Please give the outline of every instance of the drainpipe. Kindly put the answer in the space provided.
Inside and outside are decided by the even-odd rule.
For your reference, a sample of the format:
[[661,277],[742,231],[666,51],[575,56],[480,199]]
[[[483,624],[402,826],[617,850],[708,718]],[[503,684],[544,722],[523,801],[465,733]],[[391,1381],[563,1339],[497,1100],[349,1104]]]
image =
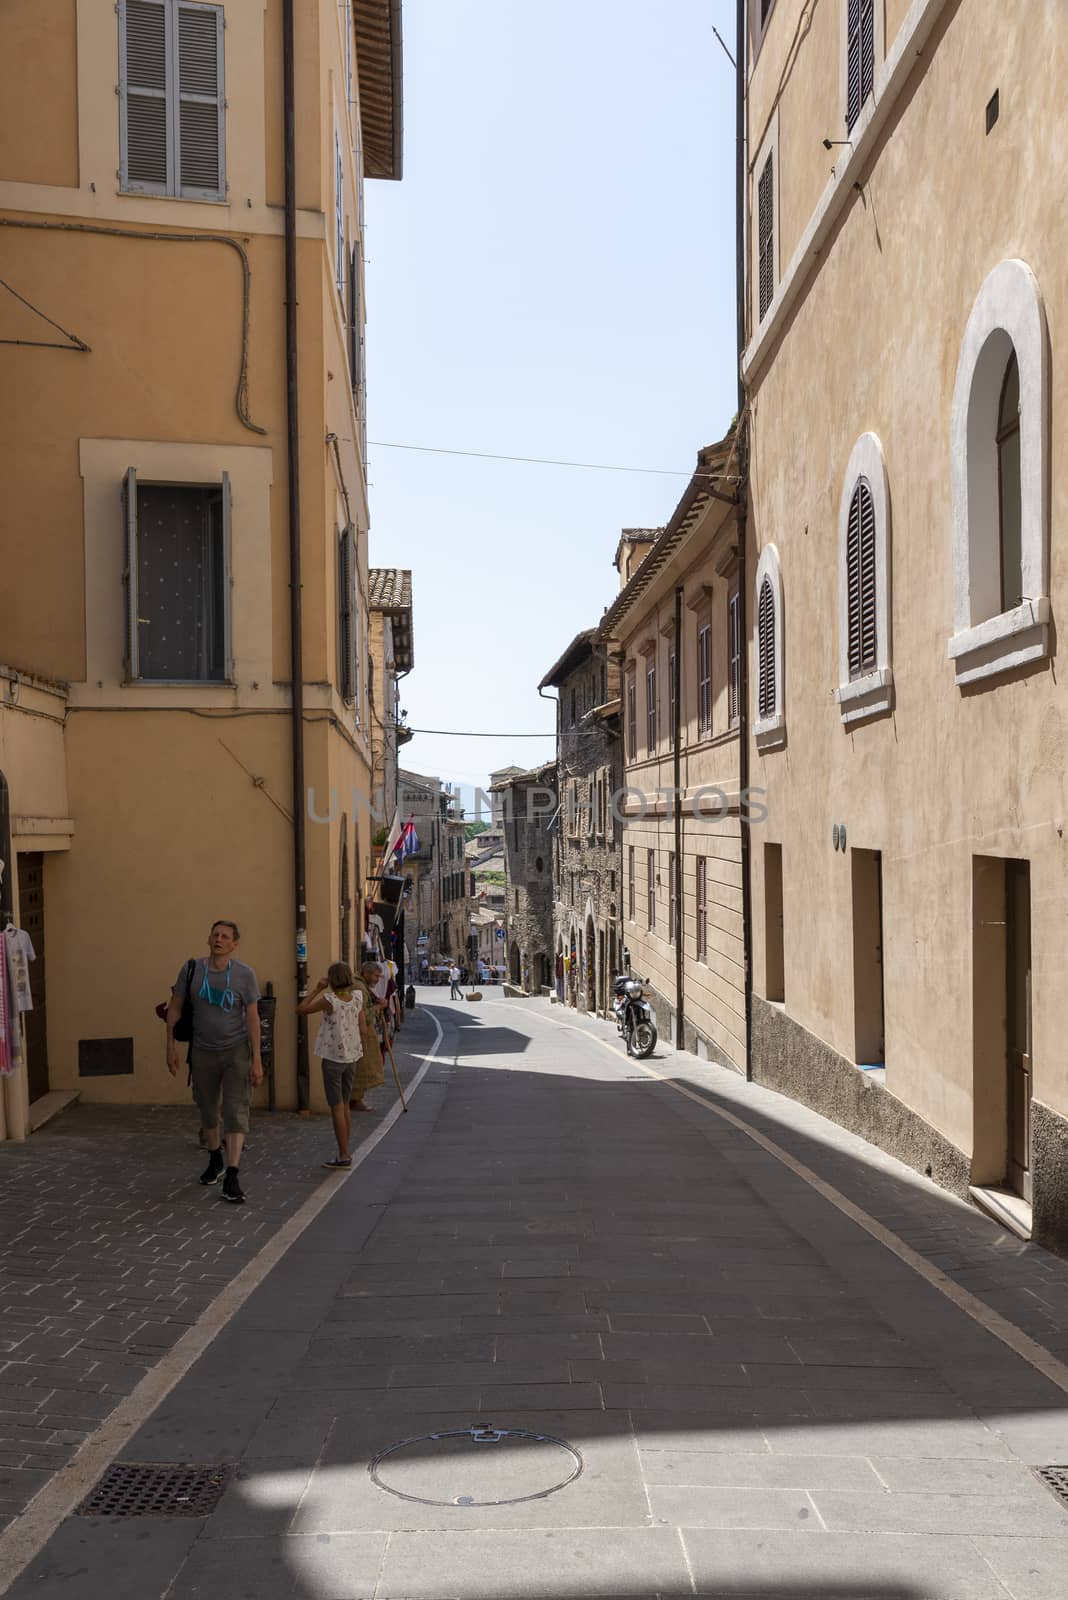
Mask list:
[[[288,510],[290,596],[292,766],[296,972],[298,996],[303,997],[307,987],[305,784],[303,713],[302,593],[299,465],[295,131],[294,0],[282,0],[283,89],[285,322]],[[306,1112],[310,1104],[307,1018],[297,1017],[296,1046],[298,1110]]]
[[739,688],[739,786],[741,799],[739,808],[742,886],[745,1041],[745,1076],[751,1082],[753,1074],[752,1030],[752,925],[751,830],[747,795],[750,774],[749,751],[750,726],[748,681],[747,528],[747,444],[746,393],[742,370],[746,328],[745,196],[746,192],[745,97],[747,58],[746,0],[736,0],[736,266],[737,354],[737,431],[736,440],[739,478],[737,512],[739,621],[740,639]]
[[676,980],[676,1049],[684,1049],[684,961],[683,938],[682,871],[683,828],[681,791],[681,649],[683,588],[676,585],[674,615],[674,657],[672,673],[672,691],[674,703],[672,722],[673,765],[674,855],[673,885],[675,912],[673,935],[675,942]]

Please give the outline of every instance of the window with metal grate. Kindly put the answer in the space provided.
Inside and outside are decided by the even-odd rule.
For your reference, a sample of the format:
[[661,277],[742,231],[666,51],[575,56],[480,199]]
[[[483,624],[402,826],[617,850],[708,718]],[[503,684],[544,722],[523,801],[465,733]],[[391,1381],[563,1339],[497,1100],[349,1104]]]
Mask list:
[[776,622],[773,592],[770,577],[764,576],[758,600],[758,713],[761,718],[772,717],[777,711],[776,677],[775,670],[776,648]]
[[769,152],[765,165],[758,181],[758,272],[759,320],[763,320],[772,301],[774,293],[774,192],[773,153]]
[[847,537],[848,649],[850,679],[854,680],[874,670],[878,659],[875,512],[869,483],[862,479],[857,484],[850,503]]
[[207,199],[225,198],[225,100],[223,83],[224,15],[222,6],[187,4],[180,0],[119,0],[120,185],[125,191]]
[[847,13],[847,95],[846,117],[847,128],[851,131],[859,117],[862,107],[873,91],[875,50],[874,35],[874,0],[848,0]]

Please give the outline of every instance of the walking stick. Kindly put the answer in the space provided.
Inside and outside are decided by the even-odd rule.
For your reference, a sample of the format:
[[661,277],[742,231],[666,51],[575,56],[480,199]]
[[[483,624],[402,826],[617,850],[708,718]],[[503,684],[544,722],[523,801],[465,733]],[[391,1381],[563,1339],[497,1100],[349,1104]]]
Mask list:
[[407,1114],[407,1107],[399,1073],[388,1034],[388,1028],[383,1020],[383,1024],[381,1036],[381,1041],[389,1057],[395,1080],[403,1113]]

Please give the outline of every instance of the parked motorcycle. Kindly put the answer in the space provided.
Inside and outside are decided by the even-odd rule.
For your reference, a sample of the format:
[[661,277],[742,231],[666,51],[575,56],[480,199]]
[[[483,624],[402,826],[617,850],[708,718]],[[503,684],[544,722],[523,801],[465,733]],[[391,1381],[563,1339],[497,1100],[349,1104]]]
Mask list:
[[651,1056],[656,1046],[658,1035],[653,1009],[645,997],[642,981],[629,972],[616,977],[613,982],[613,1010],[619,1031],[626,1043],[627,1053],[641,1059]]

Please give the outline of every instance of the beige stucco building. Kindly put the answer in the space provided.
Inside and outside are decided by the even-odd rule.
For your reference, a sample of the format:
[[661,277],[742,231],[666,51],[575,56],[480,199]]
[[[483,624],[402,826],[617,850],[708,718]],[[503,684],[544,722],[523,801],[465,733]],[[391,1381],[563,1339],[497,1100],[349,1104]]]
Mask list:
[[1068,893],[1066,774],[1068,711],[1055,622],[1068,598],[1064,552],[1068,486],[1057,421],[1068,405],[1066,227],[1061,198],[1068,188],[1068,12],[1059,0],[1034,0],[1021,33],[998,0],[891,0],[877,6],[752,0],[748,68],[748,333],[743,368],[750,406],[752,782],[767,788],[767,824],[753,830],[753,1074],[856,1128],[959,1193],[968,1193],[1042,1241],[1068,1249],[1068,993],[1063,977]]
[[621,670],[625,788],[618,809],[622,817],[622,923],[631,969],[646,980],[664,1040],[742,1070],[745,1064],[745,1010],[739,810],[739,692],[737,468],[732,434],[700,453],[692,479],[666,527],[620,541],[615,558],[623,586],[600,623],[600,637],[613,642]]
[[[164,1071],[162,1025],[153,1013],[186,956],[202,950],[213,917],[234,917],[242,927],[241,954],[278,993],[275,1090],[281,1107],[309,1099],[296,1074],[296,923],[305,923],[308,961],[319,968],[359,939],[369,846],[370,733],[367,694],[368,583],[362,265],[364,177],[400,177],[400,6],[387,0],[325,0],[295,7],[293,191],[299,477],[288,473],[283,6],[153,0],[13,0],[0,11],[0,230],[7,280],[23,299],[0,295],[0,544],[11,581],[0,589],[0,656],[9,671],[0,700],[0,764],[9,790],[11,912],[26,919],[17,883],[31,877],[48,957],[32,1089],[106,1101],[187,1101],[187,1088]],[[299,526],[303,731],[306,794],[306,918],[297,918],[294,810],[305,806],[294,779],[290,527]],[[6,1081],[6,1133],[19,1138],[28,1126],[26,1079]]]

